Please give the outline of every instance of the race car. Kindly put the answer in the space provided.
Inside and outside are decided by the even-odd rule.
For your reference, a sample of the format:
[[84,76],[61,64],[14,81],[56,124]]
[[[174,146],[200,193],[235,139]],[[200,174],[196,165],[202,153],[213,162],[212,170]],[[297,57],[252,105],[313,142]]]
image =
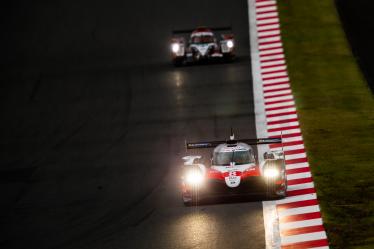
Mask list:
[[196,149],[213,148],[211,161],[208,166],[200,163],[201,155],[192,155],[183,157],[184,162],[183,171],[181,178],[182,198],[185,205],[190,205],[196,203],[202,198],[206,196],[233,196],[255,194],[261,195],[266,194],[267,197],[274,198],[282,198],[286,196],[287,190],[287,183],[284,154],[282,150],[265,152],[263,161],[259,163],[256,160],[253,149],[250,145],[270,144],[281,143],[282,139],[278,138],[243,139],[236,140],[232,134],[229,140],[225,141],[198,142],[194,143],[186,143],[186,149]]
[[[172,61],[176,66],[192,63],[222,60],[225,61],[232,61],[235,57],[234,50],[235,46],[234,35],[230,33],[228,34],[222,33],[222,31],[232,31],[230,27],[213,28],[199,27],[193,30],[177,30],[172,32],[174,36],[171,40],[171,45],[170,45]],[[220,38],[218,41],[214,32],[220,33]]]

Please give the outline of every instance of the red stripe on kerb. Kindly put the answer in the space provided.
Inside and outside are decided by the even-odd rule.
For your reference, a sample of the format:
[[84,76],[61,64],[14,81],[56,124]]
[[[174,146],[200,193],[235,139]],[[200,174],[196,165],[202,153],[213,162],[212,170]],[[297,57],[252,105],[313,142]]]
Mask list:
[[[263,72],[262,75],[273,74],[274,73],[278,73],[287,72],[287,70],[283,69],[279,70],[276,70],[267,72]],[[271,50],[274,49],[278,49],[276,48],[271,48]]]
[[257,21],[265,20],[269,19],[273,19],[278,18],[278,13],[277,15],[266,17],[264,17],[256,18]]
[[256,7],[257,10],[264,8],[271,7],[276,7],[277,5],[272,3],[272,4],[263,5],[259,6]]
[[[286,123],[295,122],[299,120],[296,118],[292,118],[294,119],[288,119],[276,121],[267,122],[268,125],[282,124]],[[288,96],[290,94],[284,94],[286,95],[282,95],[284,96]]]
[[278,107],[266,108],[265,111],[269,111],[278,110],[282,109],[295,108],[295,105],[290,105],[286,106],[282,106]]
[[[271,149],[276,148],[290,146],[298,145],[303,144],[303,141],[301,140],[297,141],[285,142],[284,143],[278,144],[270,144],[269,146]],[[278,137],[280,136],[275,136]],[[282,137],[284,137],[283,135]]]
[[[267,42],[263,42],[259,43],[259,46],[268,45],[276,43],[280,43],[282,41],[271,41]],[[282,59],[274,59],[277,60],[284,60]]]
[[262,39],[275,37],[279,37],[279,34],[274,34],[272,35],[262,35],[264,36],[259,35],[259,38]]
[[285,156],[286,155],[292,155],[296,154],[305,153],[305,149],[296,149],[298,150],[294,150],[284,151]]
[[291,222],[305,220],[321,218],[321,213],[319,212],[314,212],[310,213],[302,214],[287,216],[280,218],[280,222]]
[[289,84],[289,80],[285,80],[283,81],[272,83],[267,83],[263,84],[264,87],[277,86],[275,85]]
[[284,130],[298,129],[301,127],[297,125],[297,126],[282,127],[280,128],[268,129],[268,132],[285,131]]
[[[268,118],[283,116],[291,115],[295,115],[298,113],[295,111],[291,111],[289,112],[285,112],[281,113],[271,114],[266,115],[267,119]],[[285,134],[288,135],[293,135],[292,137],[296,136],[293,134]],[[285,88],[284,90],[286,90]]]
[[292,97],[287,99],[282,100],[272,101],[265,101],[265,105],[270,105],[275,104],[288,102],[293,101],[292,95],[289,95]]
[[[301,136],[301,133],[294,133],[290,134],[282,134],[282,138],[287,138]],[[269,138],[277,138],[281,136],[279,135],[275,136],[269,136]]]
[[265,99],[270,99],[279,97],[283,97],[288,96],[293,97],[291,93],[283,93],[285,94],[280,94],[268,96],[265,97]]
[[276,10],[262,11],[258,11],[258,10],[257,8],[256,14],[264,14],[273,13],[277,13],[277,11]]
[[318,240],[303,242],[295,243],[284,245],[281,246],[282,249],[301,249],[317,247],[328,246],[328,241],[325,239],[321,239],[323,240]]
[[293,159],[284,161],[287,163],[285,164],[294,164],[299,163],[308,162],[307,158],[300,158],[296,159]]
[[[274,67],[285,66],[287,65],[285,63],[281,63],[279,64],[272,65],[266,66],[261,66],[261,69],[266,69]],[[279,59],[282,60],[284,59]]]
[[289,180],[287,180],[287,184],[290,185],[295,185],[300,184],[313,182],[313,180],[310,176],[310,178],[304,178]]
[[301,234],[317,232],[324,231],[324,229],[323,225],[316,225],[318,226],[313,226],[297,228],[293,229],[282,230],[281,233],[282,236],[289,236]]
[[[267,57],[279,55],[284,55],[284,53],[282,52],[278,52],[280,53],[275,53],[263,55],[259,56],[261,57]],[[270,61],[272,60],[260,60],[260,62],[265,62]]]
[[319,204],[316,198],[311,200],[300,201],[288,203],[276,205],[277,210],[280,211],[286,209],[302,207],[309,206],[317,205]]
[[271,29],[267,29],[259,31],[259,33],[265,32],[276,31],[280,31],[280,28],[269,28]]
[[305,167],[301,168],[298,168],[286,170],[286,173],[289,174],[295,174],[299,173],[310,172],[310,171],[309,167]]
[[285,78],[289,76],[275,76],[273,77],[264,77],[261,79],[266,80],[272,80],[276,79]]
[[288,197],[301,195],[308,194],[316,193],[316,190],[313,188],[309,188],[311,189],[303,189],[299,190],[287,191],[287,195]]
[[[286,59],[284,57],[282,58],[277,58],[264,60],[260,60],[261,63],[272,62]],[[277,42],[281,42],[279,41],[274,41]],[[282,54],[283,56],[283,53]]]
[[274,92],[287,90],[291,90],[291,88],[289,87],[286,87],[282,88],[268,90],[264,90],[264,93]]
[[258,50],[260,51],[266,51],[276,49],[281,49],[282,47],[282,45],[280,45],[276,47],[264,48]]

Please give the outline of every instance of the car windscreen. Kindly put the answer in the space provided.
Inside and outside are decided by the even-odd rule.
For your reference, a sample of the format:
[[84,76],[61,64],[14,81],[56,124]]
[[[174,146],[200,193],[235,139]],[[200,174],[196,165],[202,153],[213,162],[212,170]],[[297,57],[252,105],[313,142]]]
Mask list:
[[251,152],[252,151],[245,150],[247,151],[243,151],[223,152],[215,152],[213,156],[213,165],[229,165],[231,161],[232,162],[235,162],[236,165],[254,163],[254,158]]
[[210,35],[202,35],[200,36],[195,36],[191,38],[191,43],[196,43],[194,44],[199,43],[197,44],[206,43],[213,43],[214,41],[214,37]]

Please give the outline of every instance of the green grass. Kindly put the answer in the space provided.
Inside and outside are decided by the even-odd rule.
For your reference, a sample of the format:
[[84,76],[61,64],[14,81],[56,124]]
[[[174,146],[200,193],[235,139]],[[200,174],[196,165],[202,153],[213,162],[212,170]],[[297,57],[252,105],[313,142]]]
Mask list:
[[351,52],[339,19],[333,0],[278,0],[282,30],[283,39],[293,91],[296,101],[303,134],[323,216],[329,239],[332,248],[374,248],[374,107],[373,97],[361,73]]

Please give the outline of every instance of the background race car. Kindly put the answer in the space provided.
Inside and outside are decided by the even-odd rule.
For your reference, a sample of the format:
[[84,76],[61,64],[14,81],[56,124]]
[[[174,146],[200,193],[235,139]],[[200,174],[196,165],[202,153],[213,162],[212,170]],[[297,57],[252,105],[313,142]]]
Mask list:
[[[184,65],[190,63],[213,61],[232,61],[235,57],[234,49],[235,45],[234,36],[231,32],[231,27],[212,28],[200,27],[193,30],[176,30],[172,32],[174,36],[171,40],[171,54],[174,65]],[[220,36],[217,40],[216,34]],[[229,32],[231,33],[224,33]]]
[[184,162],[182,179],[182,197],[185,205],[196,203],[202,198],[206,196],[224,196],[256,194],[266,194],[267,197],[274,198],[281,198],[286,196],[287,190],[287,183],[284,154],[282,150],[265,152],[263,162],[258,162],[255,157],[253,148],[249,145],[271,144],[283,142],[281,138],[272,138],[250,139],[235,140],[232,134],[229,141],[220,141],[189,143],[185,144],[187,149],[194,149],[213,148],[211,160],[209,164],[204,164],[199,161],[202,157],[199,155],[194,155],[183,157]]

